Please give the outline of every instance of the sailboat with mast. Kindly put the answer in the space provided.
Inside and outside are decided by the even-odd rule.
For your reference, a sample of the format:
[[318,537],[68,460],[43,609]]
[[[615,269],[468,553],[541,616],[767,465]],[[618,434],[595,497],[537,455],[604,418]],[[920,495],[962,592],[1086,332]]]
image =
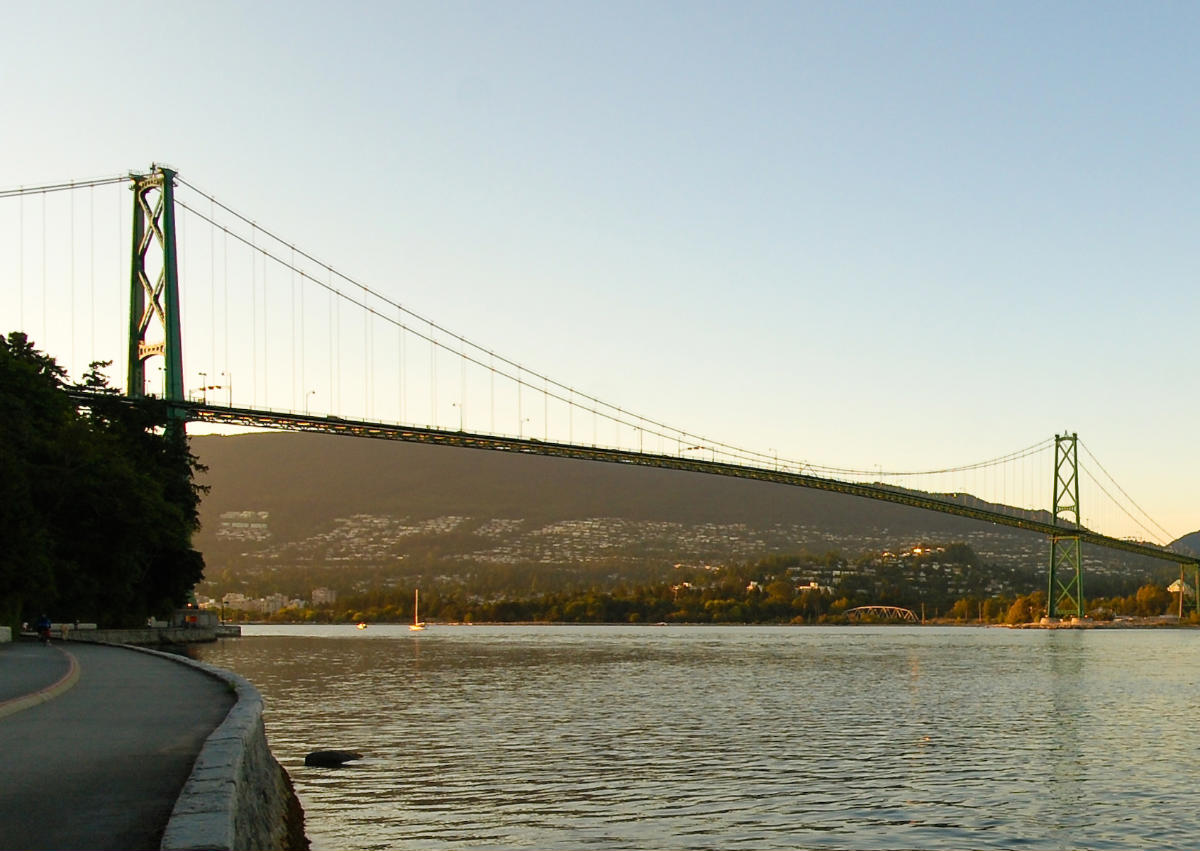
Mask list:
[[409,627],[409,631],[422,631],[426,629],[426,624],[419,620],[419,589],[414,589],[414,618],[413,622]]

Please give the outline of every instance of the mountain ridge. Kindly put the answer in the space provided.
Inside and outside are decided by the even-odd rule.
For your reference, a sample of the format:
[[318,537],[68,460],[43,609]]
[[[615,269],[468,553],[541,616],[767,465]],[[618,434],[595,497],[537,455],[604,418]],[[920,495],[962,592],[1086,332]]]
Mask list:
[[521,518],[536,524],[595,516],[686,524],[741,523],[756,527],[793,522],[840,538],[860,532],[872,539],[884,534],[898,542],[917,542],[931,536],[954,541],[983,529],[1022,543],[1041,537],[1033,533],[860,497],[715,475],[520,454],[303,433],[192,436],[192,451],[209,469],[200,479],[211,488],[201,507],[202,531],[198,539],[203,549],[212,548],[220,514],[232,511],[268,511],[274,537],[293,540],[340,517],[362,514],[431,518],[443,515],[464,515],[477,518]]
[[1176,548],[1182,551],[1200,555],[1200,530],[1182,536],[1170,544],[1170,548]]

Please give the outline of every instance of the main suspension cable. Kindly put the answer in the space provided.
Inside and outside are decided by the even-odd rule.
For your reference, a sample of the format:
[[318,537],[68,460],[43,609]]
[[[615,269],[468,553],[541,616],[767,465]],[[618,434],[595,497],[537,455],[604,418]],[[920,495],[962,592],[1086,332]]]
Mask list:
[[[1164,535],[1167,541],[1175,540],[1177,536],[1173,536],[1164,528],[1127,493],[1097,458],[1083,442],[1079,442],[1085,452],[1116,488],[1129,502],[1136,509],[1154,526]],[[1110,495],[1113,502],[1124,511],[1126,510]],[[1150,532],[1140,521],[1136,521],[1144,530]]]
[[1094,475],[1085,467],[1083,472],[1096,486],[1103,493],[1112,501],[1113,505],[1136,525],[1149,535],[1151,540],[1163,547],[1173,539],[1167,532],[1165,540],[1159,539],[1156,533],[1150,529],[1130,512],[1118,501],[1112,495]]
[[[344,300],[430,343],[440,349],[463,358],[483,368],[489,368],[506,378],[537,392],[549,393],[550,398],[578,407],[616,423],[636,428],[649,425],[662,430],[649,432],[670,441],[679,438],[703,442],[725,454],[762,462],[773,456],[718,441],[634,414],[634,422],[611,413],[630,414],[618,406],[591,396],[519,364],[460,335],[376,292],[282,239],[182,180],[177,179],[253,228],[255,233],[267,236],[324,269],[359,288],[362,292],[403,313],[431,330],[424,332],[382,313],[374,307],[339,290],[330,283],[320,280],[304,269],[292,266],[280,256],[233,231],[177,197],[174,203],[257,252]],[[435,332],[440,332],[462,346],[488,355],[495,360],[527,375],[519,377],[485,363],[481,359],[454,348],[436,337]],[[536,380],[590,402],[604,410],[579,405],[569,397],[537,387]],[[810,466],[802,462],[789,462],[796,466]]]
[[[255,234],[260,234],[289,249],[292,253],[324,269],[331,280],[323,281],[258,244],[251,242],[177,197],[176,204],[258,252],[336,296],[417,337],[446,352],[543,395],[547,402],[552,399],[620,425],[627,426],[665,440],[698,444],[688,449],[705,449],[728,456],[744,463],[781,465],[814,475],[899,477],[944,474],[978,470],[1022,459],[1042,451],[1053,441],[1048,440],[981,462],[942,469],[918,471],[883,471],[818,465],[801,460],[789,459],[723,442],[627,411],[616,405],[585,393],[516,362],[449,329],[387,297],[296,246],[177,175],[176,180],[252,229]],[[368,296],[414,320],[412,325],[381,312],[364,301]],[[333,286],[333,275],[361,290],[364,300],[357,299]],[[488,356],[488,361],[469,353],[467,349]],[[417,330],[417,325],[426,327],[428,331]],[[440,333],[449,343],[437,338]]]
[[35,186],[11,188],[0,191],[0,198],[13,197],[36,194],[42,194],[126,182],[131,180],[131,175],[118,176],[71,181],[63,183],[47,184]]

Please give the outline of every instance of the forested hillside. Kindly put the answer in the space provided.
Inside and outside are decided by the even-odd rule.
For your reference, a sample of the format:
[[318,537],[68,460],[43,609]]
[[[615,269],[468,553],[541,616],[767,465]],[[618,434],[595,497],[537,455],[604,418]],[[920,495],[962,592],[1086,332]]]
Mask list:
[[[403,516],[418,519],[455,515],[476,518],[518,518],[534,523],[592,517],[671,521],[683,524],[740,523],[761,527],[792,522],[833,533],[886,530],[901,539],[924,535],[955,538],[992,525],[849,496],[703,474],[543,457],[323,435],[277,433],[192,437],[192,449],[209,470],[202,480],[212,487],[201,508],[203,526],[199,541],[211,548],[223,511],[268,511],[274,540],[291,540],[330,526],[334,518],[362,514]],[[1018,531],[996,530],[1015,541],[1028,542],[1032,536]]]
[[[560,565],[605,559],[658,564],[744,561],[775,553],[840,551],[850,557],[929,543],[968,542],[985,561],[1042,570],[1048,547],[1042,536],[991,524],[844,495],[697,473],[317,434],[263,433],[192,437],[191,447],[208,469],[202,481],[211,487],[201,506],[202,528],[196,539],[211,563],[224,567],[304,564],[316,567],[356,563],[411,572],[465,560],[488,564]],[[1094,573],[1149,575],[1160,565],[1092,547],[1085,554]]]

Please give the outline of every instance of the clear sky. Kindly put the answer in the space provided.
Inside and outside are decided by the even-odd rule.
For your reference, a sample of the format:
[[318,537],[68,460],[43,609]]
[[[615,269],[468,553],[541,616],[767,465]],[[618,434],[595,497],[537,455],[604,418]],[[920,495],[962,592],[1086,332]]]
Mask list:
[[185,178],[416,311],[510,357],[623,407],[733,443],[837,466],[925,468],[972,462],[1076,430],[1128,492],[1174,535],[1200,529],[1197,351],[1200,264],[1199,6],[1193,3],[1017,2],[606,2],[248,3],[6,3],[0,65],[0,187],[119,173],[167,161]]

